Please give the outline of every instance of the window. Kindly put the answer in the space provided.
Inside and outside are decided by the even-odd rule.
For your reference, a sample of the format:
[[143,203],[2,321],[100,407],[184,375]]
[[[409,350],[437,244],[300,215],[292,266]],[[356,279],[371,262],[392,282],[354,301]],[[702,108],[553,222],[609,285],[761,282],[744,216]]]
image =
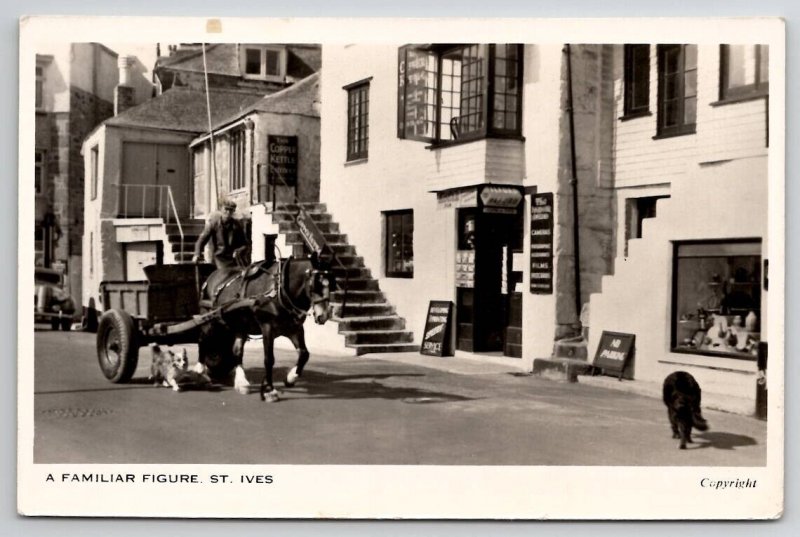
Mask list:
[[658,99],[658,128],[657,137],[663,137],[695,133],[697,102],[697,45],[658,45],[658,72],[659,76]]
[[522,46],[514,44],[468,44],[456,46],[427,46],[411,45],[399,48],[398,71],[398,138],[437,142],[476,139],[488,136],[521,136],[521,116]]
[[650,74],[650,45],[642,44],[624,45],[624,117],[634,117],[649,114]]
[[760,338],[761,302],[761,241],[732,241],[728,242],[691,242],[675,244],[674,254],[672,336],[672,351],[755,359]]
[[35,166],[34,171],[35,193],[38,195],[43,193],[44,171],[44,152],[36,150],[35,153]]
[[98,190],[99,161],[99,147],[97,146],[92,147],[90,152],[91,194],[91,200],[95,200],[97,198]]
[[258,78],[266,80],[282,81],[285,75],[286,67],[286,52],[283,48],[260,46],[247,46],[243,48],[242,61],[243,73],[246,78]]
[[245,129],[236,129],[229,136],[229,185],[230,191],[239,190],[245,188]]
[[759,97],[767,94],[769,81],[768,72],[768,45],[720,45],[720,100],[735,100],[751,97]]
[[36,68],[35,95],[35,109],[39,110],[43,109],[43,96],[44,74],[44,67],[41,65],[37,65]]
[[413,210],[404,210],[402,211],[388,212],[384,213],[386,245],[386,251],[385,264],[387,277],[408,278],[413,277]]
[[361,159],[366,159],[368,155],[368,124],[369,102],[369,81],[365,82],[359,82],[345,87],[348,94],[347,118],[347,161],[351,161]]

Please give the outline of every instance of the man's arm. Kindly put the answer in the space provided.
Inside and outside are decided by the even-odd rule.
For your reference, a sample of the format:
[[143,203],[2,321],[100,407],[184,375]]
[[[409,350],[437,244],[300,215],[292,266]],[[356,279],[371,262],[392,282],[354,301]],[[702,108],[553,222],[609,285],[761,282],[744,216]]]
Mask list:
[[196,262],[203,257],[203,250],[205,246],[210,239],[214,228],[214,221],[213,217],[208,220],[202,232],[198,238],[195,245],[195,249],[193,259]]

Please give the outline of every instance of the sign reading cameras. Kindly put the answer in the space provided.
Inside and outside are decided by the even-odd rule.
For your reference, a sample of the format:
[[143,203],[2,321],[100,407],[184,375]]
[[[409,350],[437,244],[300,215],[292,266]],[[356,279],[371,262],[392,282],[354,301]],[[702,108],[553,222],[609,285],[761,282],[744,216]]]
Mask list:
[[531,206],[530,237],[530,293],[535,294],[553,294],[553,193],[547,193],[532,195]]

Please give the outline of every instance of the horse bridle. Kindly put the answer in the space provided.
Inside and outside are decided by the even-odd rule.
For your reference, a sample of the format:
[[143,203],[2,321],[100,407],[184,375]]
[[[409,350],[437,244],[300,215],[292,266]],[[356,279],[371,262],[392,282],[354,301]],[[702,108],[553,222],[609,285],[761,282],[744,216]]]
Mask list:
[[[278,304],[299,320],[308,315],[312,308],[317,304],[330,301],[330,286],[326,286],[326,293],[315,298],[313,291],[320,276],[329,274],[330,271],[308,268],[305,273],[304,290],[307,297],[310,303],[308,309],[304,310],[296,305],[288,294],[285,288],[284,276],[285,269],[281,271],[279,279]],[[326,281],[331,281],[327,277]]]

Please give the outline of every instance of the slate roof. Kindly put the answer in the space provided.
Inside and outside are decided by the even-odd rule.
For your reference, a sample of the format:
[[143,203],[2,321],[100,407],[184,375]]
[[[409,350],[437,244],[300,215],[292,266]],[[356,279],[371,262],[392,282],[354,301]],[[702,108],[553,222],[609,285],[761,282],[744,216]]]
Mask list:
[[[206,45],[206,60],[208,73],[240,77],[241,75],[238,56],[237,44],[226,43]],[[198,47],[184,50],[178,50],[170,56],[158,58],[156,69],[163,67],[174,70],[198,72],[204,72],[202,48]]]
[[[104,121],[104,125],[153,128],[192,133],[202,133],[208,130],[206,95],[204,91],[193,90],[185,87],[174,87],[160,95]],[[240,115],[263,97],[263,91],[253,92],[238,90],[210,89],[210,97],[213,125],[226,118]]]

